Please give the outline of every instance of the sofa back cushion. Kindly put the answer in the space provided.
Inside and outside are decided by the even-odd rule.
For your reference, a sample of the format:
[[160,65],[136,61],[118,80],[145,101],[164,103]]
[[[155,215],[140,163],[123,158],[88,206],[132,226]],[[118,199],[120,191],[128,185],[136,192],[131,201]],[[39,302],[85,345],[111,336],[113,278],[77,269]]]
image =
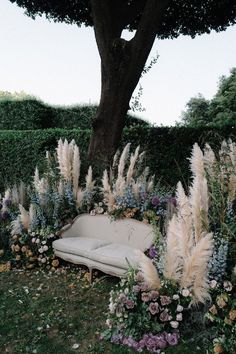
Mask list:
[[61,233],[61,237],[86,237],[100,239],[105,240],[112,243],[118,243],[128,245],[132,247],[137,248],[143,251],[151,246],[154,236],[152,227],[141,222],[136,220],[130,219],[124,219],[113,221],[106,215],[98,215],[92,216],[88,214],[84,214],[77,217],[73,222],[71,226]]

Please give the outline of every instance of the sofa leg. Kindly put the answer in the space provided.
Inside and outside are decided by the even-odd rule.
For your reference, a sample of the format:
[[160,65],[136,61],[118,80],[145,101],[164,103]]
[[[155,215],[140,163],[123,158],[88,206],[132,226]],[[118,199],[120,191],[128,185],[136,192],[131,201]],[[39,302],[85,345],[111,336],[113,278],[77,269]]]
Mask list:
[[93,272],[92,274],[93,270],[92,268],[89,268],[89,279],[88,279],[90,284],[92,284],[92,278]]

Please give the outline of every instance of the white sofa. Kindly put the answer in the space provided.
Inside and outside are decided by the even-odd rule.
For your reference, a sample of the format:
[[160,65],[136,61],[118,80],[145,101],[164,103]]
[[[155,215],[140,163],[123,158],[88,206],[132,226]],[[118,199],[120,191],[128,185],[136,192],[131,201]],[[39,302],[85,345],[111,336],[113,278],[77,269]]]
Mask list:
[[61,238],[53,242],[53,248],[56,256],[73,263],[86,265],[90,271],[90,281],[92,278],[92,270],[97,269],[109,274],[116,276],[121,276],[127,271],[129,262],[134,268],[138,263],[138,256],[136,252],[137,249],[144,251],[152,245],[154,235],[152,227],[141,222],[131,219],[124,219],[116,221],[112,221],[107,215],[98,215],[92,216],[88,214],[84,214],[77,217],[72,223],[63,228],[60,234]]

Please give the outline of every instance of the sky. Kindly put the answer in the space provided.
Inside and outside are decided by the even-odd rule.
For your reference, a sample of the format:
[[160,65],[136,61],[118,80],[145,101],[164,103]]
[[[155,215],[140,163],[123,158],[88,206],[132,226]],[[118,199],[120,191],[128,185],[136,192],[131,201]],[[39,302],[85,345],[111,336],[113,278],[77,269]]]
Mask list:
[[[32,94],[47,103],[55,105],[94,104],[99,102],[100,94],[100,59],[97,49],[93,29],[89,28],[79,28],[75,25],[69,25],[50,22],[43,18],[37,18],[35,21],[25,15],[24,10],[7,0],[0,0],[0,91],[18,92],[23,91],[28,94]],[[202,93],[206,99],[211,99],[216,93],[219,77],[223,75],[228,76],[231,68],[236,67],[236,26],[232,26],[223,32],[199,36],[194,39],[182,36],[173,40],[156,40],[147,63],[158,53],[158,61],[148,73],[144,75],[140,82],[143,89],[141,104],[146,110],[138,115],[156,125],[174,125],[175,121],[179,121],[181,114],[190,98]],[[126,32],[122,35],[128,40],[132,34]]]

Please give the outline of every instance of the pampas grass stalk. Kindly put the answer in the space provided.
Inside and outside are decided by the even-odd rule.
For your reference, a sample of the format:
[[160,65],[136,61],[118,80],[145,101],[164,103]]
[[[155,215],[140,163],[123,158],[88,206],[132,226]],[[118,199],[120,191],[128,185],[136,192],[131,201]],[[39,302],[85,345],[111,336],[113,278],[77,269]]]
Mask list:
[[123,177],[125,166],[129,153],[130,149],[130,145],[132,144],[128,143],[123,150],[123,151],[120,158],[118,168],[118,178],[121,177]]
[[92,176],[92,168],[93,167],[89,166],[88,172],[86,176],[86,190],[92,191],[94,187],[95,183],[95,181],[93,181]]
[[144,253],[139,250],[137,250],[136,253],[138,257],[139,269],[141,272],[143,276],[145,283],[149,286],[147,287],[151,290],[159,289],[161,287],[160,280],[156,267],[153,264],[150,258],[146,257]]
[[80,155],[78,146],[75,143],[74,146],[73,155],[72,160],[73,158],[72,165],[72,174],[73,192],[74,198],[76,198],[77,194],[79,181],[80,173],[80,165],[81,167]]
[[126,179],[128,185],[130,183],[135,171],[135,165],[139,156],[139,154],[140,146],[138,146],[135,151],[135,153],[131,155],[130,160],[130,164],[127,172],[127,176]]
[[20,219],[24,229],[27,230],[29,229],[30,223],[30,219],[29,214],[24,207],[20,204],[19,203]]

